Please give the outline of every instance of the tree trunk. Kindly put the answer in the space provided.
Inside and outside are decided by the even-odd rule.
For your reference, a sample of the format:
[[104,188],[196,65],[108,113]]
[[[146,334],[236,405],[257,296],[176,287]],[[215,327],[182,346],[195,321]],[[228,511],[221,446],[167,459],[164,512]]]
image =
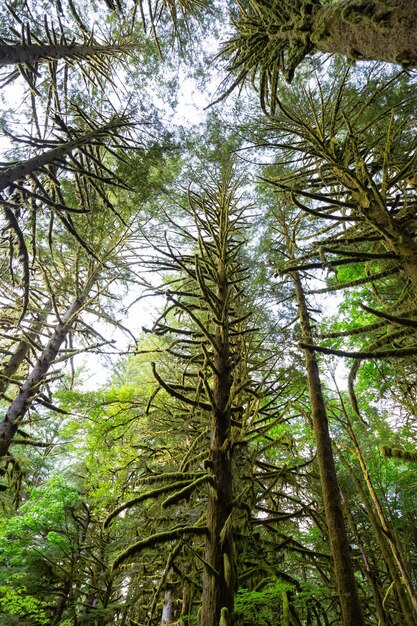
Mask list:
[[171,590],[167,590],[165,593],[165,597],[163,607],[162,609],[161,626],[168,626],[174,623],[175,616],[174,611],[174,607]]
[[355,453],[359,463],[365,483],[374,506],[379,523],[390,549],[394,560],[397,566],[401,581],[405,588],[409,597],[415,621],[417,622],[417,597],[400,545],[392,529],[389,525],[377,494],[375,490],[369,474],[368,469],[356,436],[350,424],[349,423],[348,433],[355,447]]
[[16,348],[10,357],[8,361],[0,371],[0,395],[4,394],[10,384],[15,382],[12,378],[23,363],[30,349],[31,343],[35,341],[52,307],[52,303],[50,299],[43,309],[39,313],[37,317],[32,323],[29,330],[19,342]]
[[54,148],[43,153],[4,169],[0,175],[0,192],[9,186],[11,183],[24,178],[48,165],[55,163],[59,163],[70,153],[79,147],[98,142],[107,136],[109,136],[115,131],[126,123],[122,120],[114,120],[102,126],[72,140],[61,144]]
[[316,50],[328,53],[339,53],[351,59],[362,60],[373,60],[393,62],[408,67],[417,67],[417,4],[415,0],[342,0],[334,3],[327,4],[313,11],[310,39]]
[[89,58],[102,55],[111,55],[115,54],[116,48],[111,46],[96,46],[77,44],[62,45],[42,44],[2,44],[0,47],[0,67],[22,63],[26,64],[46,62],[53,59],[59,60],[60,59]]
[[216,488],[210,488],[207,506],[207,533],[205,558],[210,567],[205,570],[203,588],[201,626],[228,626],[233,624],[234,596],[235,592],[235,557],[231,524],[227,524],[232,508],[232,464],[230,399],[231,393],[231,375],[228,328],[229,310],[229,289],[225,259],[220,258],[218,262],[216,279],[217,285],[217,295],[221,322],[216,324],[215,339],[217,350],[214,360],[213,402],[215,409],[212,416],[211,429],[210,469],[217,482]]
[[366,509],[369,520],[374,530],[376,539],[383,559],[385,562],[389,573],[394,583],[397,596],[402,614],[402,618],[407,626],[415,626],[417,622],[414,619],[408,595],[403,583],[386,536],[382,529],[375,511],[371,500],[350,464],[338,450],[338,455],[342,463],[352,479]]
[[354,193],[353,195],[358,204],[361,213],[374,230],[382,236],[384,240],[386,249],[397,256],[400,264],[414,286],[417,290],[417,245],[415,241],[389,212],[386,208],[377,203],[372,195],[372,191],[367,193]]
[[48,371],[53,363],[75,320],[84,305],[84,298],[77,298],[69,308],[56,328],[41,354],[37,362],[25,381],[16,397],[11,404],[3,420],[0,424],[0,458],[6,456],[13,439],[20,423],[34,399]]
[[192,606],[193,592],[192,588],[186,580],[183,584],[182,601],[181,614],[182,626],[191,626],[192,620],[191,616],[192,614]]
[[377,578],[375,573],[369,562],[368,556],[366,552],[366,542],[362,540],[362,537],[351,511],[348,504],[344,506],[344,512],[354,534],[362,556],[364,574],[368,580],[372,590],[372,594],[374,598],[376,613],[378,617],[378,626],[393,626],[390,616],[385,610],[384,604]]
[[[316,440],[318,464],[331,552],[332,556],[336,586],[338,591],[344,626],[365,626],[358,595],[350,553],[350,549],[343,515],[340,493],[333,456],[332,447],[317,361],[314,352],[304,349],[310,396],[313,426]],[[299,313],[303,342],[311,342],[312,334],[308,311],[304,292],[298,272],[293,272],[292,276],[294,283]]]

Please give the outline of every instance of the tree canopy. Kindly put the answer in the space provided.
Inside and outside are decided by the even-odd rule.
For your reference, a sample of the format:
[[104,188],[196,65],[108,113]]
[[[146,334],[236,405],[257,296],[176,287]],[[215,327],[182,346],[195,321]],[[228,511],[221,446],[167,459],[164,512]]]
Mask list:
[[[417,626],[417,520],[416,515],[417,317],[416,126],[417,4],[400,0],[324,0],[217,2],[202,0],[55,2],[9,2],[0,20],[1,151],[0,176],[0,621],[5,626],[332,626]],[[192,99],[203,97],[208,106],[192,119]]]

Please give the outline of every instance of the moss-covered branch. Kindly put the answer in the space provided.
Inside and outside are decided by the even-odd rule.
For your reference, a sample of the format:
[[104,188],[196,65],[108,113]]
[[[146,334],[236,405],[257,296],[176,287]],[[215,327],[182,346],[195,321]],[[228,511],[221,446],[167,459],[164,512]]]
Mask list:
[[400,459],[413,462],[417,462],[417,452],[412,451],[408,451],[400,448],[394,448],[387,446],[382,446],[381,449],[382,452],[385,457],[392,458]]
[[113,571],[119,567],[125,561],[143,550],[159,544],[180,539],[182,536],[187,535],[200,536],[205,535],[207,530],[205,526],[181,526],[168,531],[163,532],[152,535],[145,539],[137,542],[131,545],[118,555],[114,560],[111,566]]
[[157,489],[145,492],[125,502],[115,509],[108,515],[103,524],[104,529],[108,527],[113,519],[125,510],[131,508],[137,504],[151,498],[156,498],[160,495],[180,488],[190,484],[190,480],[184,480],[165,485]]
[[376,351],[352,351],[352,352],[309,344],[301,342],[299,346],[304,349],[310,351],[315,351],[327,354],[343,357],[357,359],[372,359],[395,358],[404,358],[404,357],[417,355],[417,346],[413,346],[405,348],[391,349]]
[[174,504],[190,495],[196,488],[205,483],[209,483],[216,488],[217,482],[214,476],[210,475],[206,475],[199,478],[192,483],[185,486],[179,491],[173,494],[166,499],[162,503],[162,507],[166,508],[171,505]]

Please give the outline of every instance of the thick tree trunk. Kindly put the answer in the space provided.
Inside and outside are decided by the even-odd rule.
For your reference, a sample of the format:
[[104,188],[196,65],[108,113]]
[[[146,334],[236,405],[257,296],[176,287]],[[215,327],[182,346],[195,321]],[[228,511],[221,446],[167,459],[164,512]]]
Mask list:
[[417,290],[417,245],[415,241],[388,211],[387,208],[376,203],[370,191],[368,194],[362,193],[353,193],[354,197],[357,201],[361,213],[370,225],[383,237],[387,250],[397,255],[400,264],[414,286]]
[[41,354],[37,362],[25,381],[16,397],[11,404],[4,418],[0,424],[0,458],[6,456],[19,425],[37,393],[46,375],[54,361],[76,318],[84,305],[84,298],[77,298],[69,308],[56,328]]
[[[350,553],[350,549],[343,514],[340,493],[333,456],[332,447],[317,361],[313,351],[305,350],[305,357],[309,388],[313,426],[316,440],[317,454],[326,520],[333,563],[336,584],[338,592],[342,614],[343,626],[364,626],[365,624],[359,600]],[[310,343],[312,339],[312,335],[308,311],[304,292],[298,272],[293,272],[292,276],[294,283],[299,312],[303,341]]]
[[0,47],[0,67],[22,63],[27,64],[45,62],[53,59],[57,60],[62,59],[86,58],[103,55],[113,55],[116,49],[110,46],[93,46],[78,44],[67,45],[35,44],[2,44]]
[[400,64],[406,67],[417,67],[417,0],[342,0],[337,2],[324,5],[313,12],[311,28],[311,41],[318,51],[329,53],[339,53],[351,59],[387,61]]
[[228,307],[229,295],[224,259],[220,259],[217,268],[217,294],[221,322],[216,323],[215,338],[217,350],[214,360],[213,402],[214,407],[211,424],[210,470],[217,483],[216,488],[210,488],[207,506],[207,533],[205,558],[210,568],[206,568],[203,584],[201,626],[231,626],[233,622],[234,600],[236,582],[235,565],[235,557],[231,524],[227,523],[232,511],[232,463],[230,399],[231,395],[231,373],[229,349],[228,322],[229,314]]

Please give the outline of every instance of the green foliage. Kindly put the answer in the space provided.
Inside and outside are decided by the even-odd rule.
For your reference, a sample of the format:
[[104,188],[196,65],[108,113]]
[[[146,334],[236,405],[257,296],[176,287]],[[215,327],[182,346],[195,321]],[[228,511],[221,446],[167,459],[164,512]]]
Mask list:
[[2,595],[0,601],[5,616],[20,616],[21,624],[48,624],[49,620],[50,601],[45,599],[52,592],[43,586],[55,570],[56,581],[62,577],[62,568],[69,567],[72,547],[77,536],[71,512],[79,499],[79,495],[75,489],[67,483],[63,476],[56,474],[44,485],[29,488],[27,500],[22,504],[18,513],[11,518],[4,516],[0,519],[0,589]]
[[48,603],[40,600],[38,598],[28,595],[28,591],[26,587],[18,585],[18,577],[15,577],[10,581],[10,585],[0,585],[0,603],[1,611],[5,620],[4,625],[13,623],[13,618],[17,618],[20,624],[24,624],[28,626],[45,626],[50,623],[46,610]]
[[[125,126],[104,151],[101,139],[18,180],[5,196],[4,212],[13,211],[16,221],[1,221],[2,278],[0,315],[2,366],[1,409],[5,412],[72,298],[78,297],[90,273],[97,270],[97,281],[46,379],[33,392],[10,456],[1,467],[0,602],[2,626],[44,626],[51,624],[60,600],[66,601],[59,624],[157,624],[164,591],[169,588],[178,609],[182,597],[191,596],[182,622],[195,625],[205,563],[204,513],[208,498],[218,495],[218,484],[211,475],[213,380],[218,374],[215,355],[220,335],[230,337],[231,423],[222,450],[232,460],[233,494],[219,543],[234,537],[236,557],[223,555],[224,578],[232,583],[235,565],[243,585],[236,598],[236,622],[251,626],[287,625],[290,606],[295,624],[341,623],[333,580],[306,382],[302,364],[288,256],[288,232],[294,227],[293,246],[311,292],[310,306],[316,343],[349,349],[414,345],[416,329],[363,310],[361,304],[416,322],[416,295],[397,251],[404,240],[416,241],[416,101],[414,76],[367,64],[346,70],[340,58],[321,66],[318,55],[290,87],[279,84],[280,71],[289,79],[309,50],[310,8],[319,6],[318,0],[242,3],[237,24],[242,32],[225,46],[238,83],[247,77],[258,83],[263,107],[274,114],[260,120],[251,96],[232,112],[211,108],[205,124],[189,130],[171,124],[179,82],[196,70],[203,82],[211,82],[201,36],[188,21],[189,43],[173,51],[171,17],[178,32],[186,33],[184,12],[195,8],[207,25],[221,33],[232,8],[224,6],[221,24],[200,1],[161,2],[158,12],[134,2],[150,28],[145,32],[121,0],[93,3],[100,39],[110,27],[118,42],[128,30],[135,46],[117,66],[125,69],[113,74],[113,61],[85,63],[79,58],[69,68],[50,60],[32,67],[22,64],[10,76],[30,83],[22,121],[13,110],[0,120],[3,132],[15,131],[17,143],[6,160],[22,162],[108,119],[118,107],[134,111],[135,127]],[[389,563],[369,486],[373,488],[390,528],[386,535],[398,540],[412,578],[417,567],[415,480],[417,394],[417,358],[361,361],[353,383],[360,417],[347,394],[325,389],[356,574],[370,623],[376,615],[373,596],[380,594],[391,626],[408,626],[401,585],[389,595],[396,564]],[[0,22],[4,37],[43,37],[42,25],[62,20],[64,37],[87,38],[88,8],[69,3],[33,1],[30,21],[24,1],[10,5],[19,15],[13,32],[3,15]],[[58,367],[79,349],[113,358],[119,346],[107,343],[102,321],[117,329],[126,321],[134,345],[121,347],[129,354],[112,367],[111,381],[90,392],[82,389],[83,381],[72,372],[60,378]],[[135,337],[140,320],[124,316],[126,295],[140,304],[143,290],[167,301],[152,331]],[[221,187],[221,203],[214,202],[218,173],[230,172],[235,153],[237,208],[223,242],[218,220],[231,194]],[[232,242],[228,323],[219,307],[216,253]],[[6,366],[23,339],[28,347],[16,370]],[[368,216],[374,202],[387,221],[376,226]],[[324,298],[325,289],[337,294],[337,316]],[[249,178],[265,177],[256,198]],[[324,373],[335,365],[327,356],[319,363]],[[161,385],[152,377],[151,362],[155,362]],[[391,227],[398,226],[400,237],[390,240]],[[43,315],[42,324],[31,334],[36,319]],[[273,162],[260,173],[258,163]]]
[[282,596],[283,592],[289,592],[293,590],[293,586],[280,580],[276,580],[273,584],[270,584],[261,590],[257,590],[239,589],[236,599],[236,610],[237,618],[242,617],[246,626],[266,626],[273,621],[277,622],[277,616],[281,614],[282,610]]

